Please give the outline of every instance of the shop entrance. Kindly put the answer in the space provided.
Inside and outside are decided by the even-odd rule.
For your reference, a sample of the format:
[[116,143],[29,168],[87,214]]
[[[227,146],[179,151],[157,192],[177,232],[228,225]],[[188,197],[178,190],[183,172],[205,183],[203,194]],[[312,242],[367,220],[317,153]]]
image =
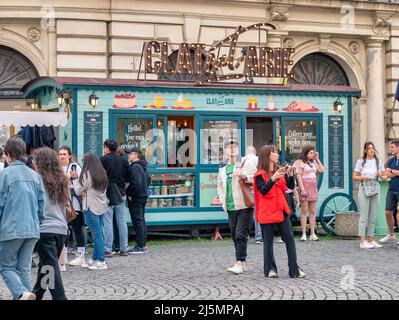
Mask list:
[[[248,117],[246,123],[246,146],[253,145],[256,149],[257,153],[260,151],[261,147],[267,144],[272,144],[274,140],[273,131],[273,119],[265,117]],[[252,131],[252,140],[251,137],[251,129]]]

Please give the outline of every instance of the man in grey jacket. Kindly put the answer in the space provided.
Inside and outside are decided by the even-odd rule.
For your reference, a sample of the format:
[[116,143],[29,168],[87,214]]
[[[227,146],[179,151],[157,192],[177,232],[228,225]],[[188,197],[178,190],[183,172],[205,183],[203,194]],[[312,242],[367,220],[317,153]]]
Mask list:
[[26,145],[19,137],[12,137],[7,142],[4,149],[6,161],[11,165],[0,172],[0,273],[12,294],[14,299],[27,300],[33,300],[37,297],[31,292],[32,288],[31,281],[31,267],[32,255],[35,244],[40,237],[39,228],[40,223],[44,220],[44,215],[43,210],[45,202],[45,191],[42,179],[37,173],[26,166],[24,162]]

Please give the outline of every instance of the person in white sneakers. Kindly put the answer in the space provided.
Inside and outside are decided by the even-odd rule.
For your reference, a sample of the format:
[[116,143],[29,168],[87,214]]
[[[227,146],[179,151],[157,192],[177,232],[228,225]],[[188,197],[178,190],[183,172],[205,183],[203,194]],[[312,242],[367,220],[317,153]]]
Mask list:
[[313,241],[317,241],[319,240],[315,233],[316,219],[316,215],[315,215],[318,196],[318,177],[317,175],[324,172],[324,167],[319,158],[319,154],[315,150],[314,146],[305,146],[302,151],[298,160],[293,163],[296,170],[296,175],[300,191],[300,198],[302,210],[301,221],[302,236],[300,241],[307,241],[306,235],[307,213],[309,212],[310,235],[309,240]]
[[256,172],[256,168],[252,161],[247,161],[243,162],[237,161],[241,158],[239,155],[239,142],[231,140],[225,143],[224,147],[226,159],[220,166],[218,174],[218,185],[217,189],[219,197],[222,203],[224,211],[228,214],[230,229],[235,248],[236,262],[233,266],[228,268],[228,271],[237,274],[241,274],[247,270],[247,249],[248,237],[253,214],[253,207],[248,207],[245,202],[240,184],[240,179],[245,179],[247,183],[253,181],[253,176]]
[[105,245],[103,233],[103,216],[108,210],[108,200],[106,194],[108,180],[106,172],[97,156],[93,153],[86,153],[84,156],[82,173],[78,179],[73,180],[74,191],[79,196],[83,197],[82,203],[86,221],[88,226],[91,230],[92,234],[94,247],[91,261],[86,262],[80,266],[87,267],[92,270],[107,269],[107,265],[105,259]]
[[[383,161],[377,157],[377,152],[373,143],[367,141],[364,145],[363,157],[356,162],[353,174],[353,180],[360,182],[358,194],[358,199],[360,215],[358,228],[358,232],[360,237],[360,248],[365,249],[378,248],[383,247],[375,241],[374,234],[380,201],[380,186],[377,178],[386,178]],[[367,231],[368,240],[366,240],[366,229]]]
[[390,151],[393,157],[389,159],[386,165],[386,174],[387,178],[390,178],[389,187],[386,198],[386,203],[385,214],[388,227],[390,233],[379,241],[385,243],[391,241],[395,241],[396,237],[394,231],[394,221],[393,214],[394,208],[398,205],[399,195],[399,141],[392,141],[390,147]]
[[[74,237],[76,238],[77,249],[77,253],[74,259],[68,263],[71,266],[81,266],[85,261],[85,248],[86,244],[83,229],[85,223],[82,210],[82,198],[77,196],[74,191],[72,183],[74,179],[78,179],[80,175],[82,170],[79,164],[72,161],[72,154],[71,150],[69,146],[62,146],[58,151],[58,153],[62,168],[68,180],[68,187],[70,192],[70,196],[72,200],[73,208],[77,214],[77,217],[70,222],[69,225],[72,228]],[[68,261],[67,257],[63,259],[64,264],[59,268],[62,268],[61,271],[66,269],[65,263]],[[66,246],[64,249],[64,253],[66,256],[67,250],[68,238],[66,242]]]

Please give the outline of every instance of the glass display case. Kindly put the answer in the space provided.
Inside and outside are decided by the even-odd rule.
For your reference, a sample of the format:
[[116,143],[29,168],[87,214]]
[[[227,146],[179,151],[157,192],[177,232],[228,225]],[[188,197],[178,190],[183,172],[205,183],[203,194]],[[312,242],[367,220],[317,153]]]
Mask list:
[[187,208],[195,206],[195,173],[166,173],[150,173],[151,179],[151,183],[149,189],[149,197],[147,203],[147,208]]

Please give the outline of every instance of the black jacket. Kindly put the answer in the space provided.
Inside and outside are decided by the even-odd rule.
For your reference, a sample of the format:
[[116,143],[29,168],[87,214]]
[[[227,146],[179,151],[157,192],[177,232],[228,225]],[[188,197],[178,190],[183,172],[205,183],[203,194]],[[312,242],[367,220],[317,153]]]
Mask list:
[[150,182],[150,177],[147,171],[147,165],[146,161],[142,160],[137,160],[130,165],[129,170],[129,185],[126,191],[127,195],[132,198],[144,198],[148,197],[148,189]]
[[110,153],[105,155],[100,158],[102,164],[107,174],[108,179],[110,183],[116,183],[121,194],[123,197],[125,194],[125,182],[129,182],[128,169],[129,165],[126,159],[120,156],[115,153]]

